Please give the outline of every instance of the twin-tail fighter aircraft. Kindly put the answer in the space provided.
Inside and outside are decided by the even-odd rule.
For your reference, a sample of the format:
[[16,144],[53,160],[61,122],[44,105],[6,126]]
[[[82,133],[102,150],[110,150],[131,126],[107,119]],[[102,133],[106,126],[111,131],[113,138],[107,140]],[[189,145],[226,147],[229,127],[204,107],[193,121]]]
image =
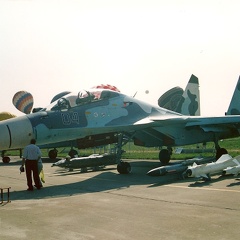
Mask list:
[[[31,138],[35,138],[39,147],[41,148],[64,144],[69,147],[73,141],[80,148],[98,146],[110,143],[117,143],[117,168],[119,173],[128,173],[132,170],[130,164],[121,160],[122,146],[128,141],[132,139],[135,145],[150,147],[172,147],[214,141],[217,154],[217,157],[227,152],[226,149],[220,148],[218,142],[222,139],[238,137],[240,128],[240,116],[235,115],[212,117],[188,116],[141,101],[135,98],[113,90],[101,88],[91,88],[91,89],[65,95],[39,111],[0,122],[0,150],[20,149],[29,144]],[[170,153],[168,149],[162,148],[159,153],[159,159],[163,164],[167,164],[170,159]]]

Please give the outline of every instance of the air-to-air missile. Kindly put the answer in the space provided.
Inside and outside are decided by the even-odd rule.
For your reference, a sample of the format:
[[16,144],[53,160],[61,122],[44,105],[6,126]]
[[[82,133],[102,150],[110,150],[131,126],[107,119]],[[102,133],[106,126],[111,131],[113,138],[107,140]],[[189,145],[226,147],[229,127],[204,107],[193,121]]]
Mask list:
[[240,172],[240,165],[233,167],[229,167],[224,170],[223,169],[222,175],[229,175],[227,174],[231,175],[231,174],[235,176],[239,176],[238,175]]
[[73,169],[80,168],[82,172],[86,172],[88,167],[89,168],[92,167],[92,168],[96,168],[101,166],[105,166],[109,165],[116,164],[116,154],[108,154],[106,153],[101,155],[97,154],[93,154],[89,156],[85,157],[76,157],[74,158],[66,157],[66,159],[62,159],[52,164],[52,168],[54,166],[62,167],[63,168],[68,168],[71,172]]
[[230,167],[230,166],[223,170],[222,175],[226,175],[231,174],[235,176],[237,176],[240,172],[240,156],[237,156],[233,161],[238,165],[236,166]]
[[205,163],[209,163],[207,162],[213,161],[213,158],[193,158],[191,159],[190,159],[183,161],[180,163],[164,166],[158,167],[151,170],[147,173],[147,175],[152,176],[162,176],[168,174],[183,173],[186,169],[187,171],[188,166],[194,163],[200,164]]
[[229,155],[228,154],[224,154],[215,162],[214,162],[206,164],[197,165],[195,162],[192,166],[188,166],[187,170],[181,175],[184,177],[193,177],[202,178],[205,180],[211,180],[210,174],[214,174],[223,172],[227,170],[227,168],[233,168],[240,165],[240,156],[233,158]]

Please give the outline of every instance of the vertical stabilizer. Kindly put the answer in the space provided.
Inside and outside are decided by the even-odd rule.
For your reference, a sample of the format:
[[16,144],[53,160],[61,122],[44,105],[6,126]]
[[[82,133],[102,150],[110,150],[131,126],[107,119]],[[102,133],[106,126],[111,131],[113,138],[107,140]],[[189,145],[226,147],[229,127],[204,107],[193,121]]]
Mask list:
[[200,116],[200,100],[199,87],[199,83],[198,79],[195,75],[191,75],[190,79],[180,100],[178,104],[177,109],[176,111],[184,115],[196,116]]
[[240,115],[240,75],[236,86],[228,109],[226,113],[226,115]]

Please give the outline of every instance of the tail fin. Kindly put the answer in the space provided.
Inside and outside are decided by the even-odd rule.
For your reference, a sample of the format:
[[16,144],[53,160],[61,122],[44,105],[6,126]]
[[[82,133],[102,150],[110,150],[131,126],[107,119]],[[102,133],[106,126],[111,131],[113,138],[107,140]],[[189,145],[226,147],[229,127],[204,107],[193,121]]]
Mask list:
[[172,88],[163,94],[158,100],[158,104],[159,106],[169,110],[174,111],[176,112],[178,104],[182,97],[183,93],[184,92],[182,88],[178,87],[173,87],[175,88]]
[[185,91],[183,91],[183,89],[179,87],[175,87],[169,90],[162,95],[158,100],[158,105],[167,109],[180,113],[184,115],[199,116],[200,114],[200,103],[199,84],[197,76],[191,75],[190,79],[185,89]]
[[225,115],[240,115],[240,75],[234,92],[228,109]]
[[195,75],[191,75],[190,79],[187,85],[180,101],[179,102],[177,109],[177,113],[178,112],[184,115],[196,116],[200,116],[200,100],[199,87],[199,83],[198,79]]

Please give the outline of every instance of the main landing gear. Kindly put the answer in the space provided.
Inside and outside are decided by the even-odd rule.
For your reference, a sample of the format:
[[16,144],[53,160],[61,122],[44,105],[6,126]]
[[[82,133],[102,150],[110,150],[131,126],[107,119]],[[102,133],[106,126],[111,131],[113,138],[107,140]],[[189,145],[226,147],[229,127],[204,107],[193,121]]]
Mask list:
[[161,149],[159,153],[159,159],[162,164],[163,165],[167,165],[169,163],[172,153],[172,149],[173,148],[169,147],[166,149]]
[[163,165],[165,166],[166,164],[167,166],[171,158],[172,152],[173,151],[171,147],[167,147],[167,149],[164,149],[166,148],[160,150],[159,155],[159,159],[162,164]]
[[118,137],[118,142],[116,148],[117,157],[116,155],[117,165],[117,171],[121,174],[127,174],[131,173],[131,165],[127,162],[125,162],[121,160],[121,156],[123,152],[122,150],[122,146],[126,144],[127,142],[126,140],[124,143],[123,138],[123,134],[119,134]]
[[227,154],[228,154],[228,151],[224,148],[220,148],[220,147],[216,149],[216,160],[218,160],[222,155]]
[[[58,153],[57,149],[52,149],[48,152],[48,156],[51,160],[55,160],[57,157]],[[77,154],[78,156],[78,153],[75,149],[71,149],[68,153],[68,155],[72,158],[74,158]]]
[[[172,154],[172,148],[168,147],[167,149],[161,149],[159,153],[159,159],[162,165],[168,165],[169,162]],[[222,155],[227,154],[228,154],[228,152],[225,148],[221,148],[218,144],[219,143],[215,142],[216,156],[216,160],[218,160]]]
[[117,171],[121,174],[127,174],[131,173],[131,166],[128,162],[120,161],[117,165]]
[[214,142],[216,151],[216,160],[218,160],[222,155],[227,154],[228,154],[228,152],[225,148],[221,148],[218,143],[218,139],[217,136]]

